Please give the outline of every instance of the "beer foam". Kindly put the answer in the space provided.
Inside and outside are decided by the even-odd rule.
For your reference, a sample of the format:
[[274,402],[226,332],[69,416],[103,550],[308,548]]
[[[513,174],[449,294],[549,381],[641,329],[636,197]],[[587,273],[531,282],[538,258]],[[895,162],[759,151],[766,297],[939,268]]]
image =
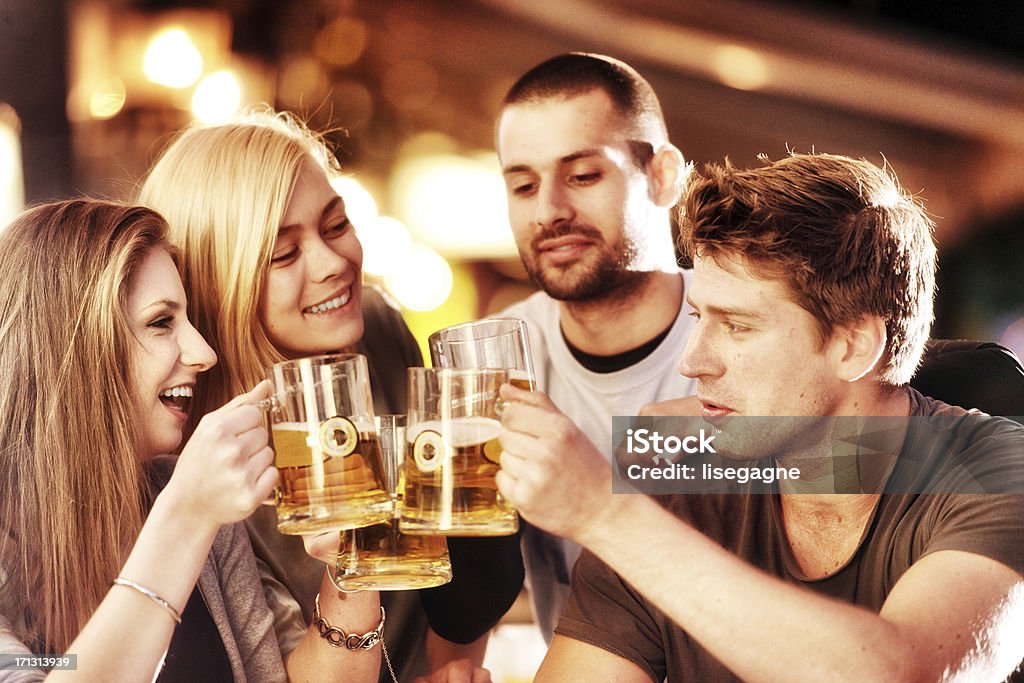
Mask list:
[[[278,422],[271,425],[273,430],[297,431],[302,432],[311,432],[308,422]],[[360,434],[373,434],[376,430],[374,423],[367,418],[357,416],[350,419],[356,427]],[[320,422],[315,422],[312,428],[313,434]]]
[[309,432],[309,425],[304,422],[281,422],[272,424],[272,429],[284,431]]
[[480,416],[471,416],[467,417],[455,418],[449,421],[433,420],[425,421],[408,427],[406,437],[408,442],[413,442],[422,431],[431,430],[443,435],[452,447],[463,447],[486,442],[497,438],[501,428],[501,423],[496,419]]

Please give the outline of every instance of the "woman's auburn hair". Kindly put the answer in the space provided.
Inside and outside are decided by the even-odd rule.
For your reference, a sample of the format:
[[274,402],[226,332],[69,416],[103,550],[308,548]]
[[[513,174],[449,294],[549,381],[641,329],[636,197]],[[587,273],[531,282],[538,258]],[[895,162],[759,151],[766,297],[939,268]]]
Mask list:
[[284,358],[269,339],[259,318],[258,309],[281,222],[303,164],[311,160],[332,177],[340,172],[336,161],[323,139],[292,115],[258,108],[231,122],[217,125],[196,124],[185,129],[166,148],[150,170],[141,187],[137,201],[161,213],[168,221],[170,240],[182,253],[182,272],[192,322],[218,355],[219,362],[196,386],[187,434],[191,432],[200,416],[224,404],[233,396],[250,389],[265,376],[265,369]]
[[159,215],[146,208],[95,200],[77,199],[40,205],[25,212],[0,234],[0,368],[5,381],[0,382],[0,443],[0,482],[0,611],[16,622],[24,618],[26,642],[38,652],[65,652],[108,591],[141,528],[150,492],[142,471],[135,404],[134,345],[127,305],[134,271],[154,248],[165,246],[166,225]]

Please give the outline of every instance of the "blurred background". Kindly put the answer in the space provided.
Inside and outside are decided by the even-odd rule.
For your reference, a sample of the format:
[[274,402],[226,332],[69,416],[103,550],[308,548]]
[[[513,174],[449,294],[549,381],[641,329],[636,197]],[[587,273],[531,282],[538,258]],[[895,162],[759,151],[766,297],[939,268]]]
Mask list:
[[339,183],[367,252],[366,272],[395,295],[420,339],[438,327],[491,312],[529,293],[507,226],[503,186],[492,146],[493,119],[501,96],[519,74],[550,55],[571,50],[599,51],[625,59],[647,76],[661,97],[672,139],[697,164],[729,157],[739,166],[755,165],[757,155],[816,150],[859,156],[891,166],[909,190],[923,197],[936,222],[942,270],[935,336],[998,339],[1024,353],[1024,281],[1018,276],[1024,253],[1024,3],[998,0],[644,0],[292,0],[0,0],[0,224],[28,203],[78,193],[125,199],[169,136],[194,118],[217,121],[258,102],[297,112],[331,139],[349,176]]
[[[493,121],[500,99],[518,75],[549,56],[571,50],[598,51],[624,59],[646,75],[660,95],[673,141],[697,164],[729,157],[739,166],[756,165],[759,152],[776,158],[791,150],[847,154],[890,165],[910,191],[921,196],[937,224],[941,272],[935,336],[998,339],[1024,356],[1024,135],[1024,3],[1008,0],[644,0],[192,0],[0,0],[0,225],[29,203],[76,194],[125,199],[172,133],[195,118],[216,121],[259,102],[294,111],[328,134],[348,175],[338,184],[366,250],[365,272],[395,295],[420,340],[437,328],[492,312],[533,291],[519,264],[505,216],[504,190],[492,144]],[[525,647],[511,631],[499,631],[491,660],[500,680],[514,680]]]

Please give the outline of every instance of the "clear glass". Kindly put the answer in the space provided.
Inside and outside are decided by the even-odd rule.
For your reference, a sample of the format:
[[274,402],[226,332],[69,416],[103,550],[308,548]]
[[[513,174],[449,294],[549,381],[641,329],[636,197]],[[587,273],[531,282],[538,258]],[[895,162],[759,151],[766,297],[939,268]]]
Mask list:
[[501,403],[498,393],[500,386],[508,381],[508,369],[484,369],[464,370],[425,368],[408,368],[409,414],[406,443],[404,495],[400,526],[403,533],[479,536],[512,534],[518,530],[518,517],[510,503],[498,492],[494,477],[500,468],[501,447],[498,438]]
[[359,354],[334,354],[281,362],[267,370],[275,389],[268,413],[276,466],[281,474],[276,500],[278,528],[283,534],[300,534],[354,528],[386,521],[392,516],[392,502],[386,488],[381,453],[376,435],[366,358]]
[[400,533],[399,518],[402,507],[403,469],[407,419],[405,415],[382,415],[377,417],[377,430],[387,487],[392,499],[392,518],[387,522],[342,532],[333,580],[338,588],[345,591],[364,590],[404,590],[432,587],[451,581],[452,573],[446,538],[439,535],[413,535]]
[[533,367],[526,322],[515,318],[489,318],[444,328],[429,335],[428,344],[433,366],[439,368],[469,369],[488,368],[509,370],[510,383],[523,389],[534,390],[536,381]]

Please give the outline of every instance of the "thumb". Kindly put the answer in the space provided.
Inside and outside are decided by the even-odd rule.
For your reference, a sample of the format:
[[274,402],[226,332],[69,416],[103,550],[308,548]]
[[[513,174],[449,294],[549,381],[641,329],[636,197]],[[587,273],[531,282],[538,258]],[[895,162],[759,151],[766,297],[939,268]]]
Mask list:
[[269,380],[264,379],[247,392],[238,395],[225,404],[225,407],[252,404],[257,404],[270,399],[272,395],[272,384]]

